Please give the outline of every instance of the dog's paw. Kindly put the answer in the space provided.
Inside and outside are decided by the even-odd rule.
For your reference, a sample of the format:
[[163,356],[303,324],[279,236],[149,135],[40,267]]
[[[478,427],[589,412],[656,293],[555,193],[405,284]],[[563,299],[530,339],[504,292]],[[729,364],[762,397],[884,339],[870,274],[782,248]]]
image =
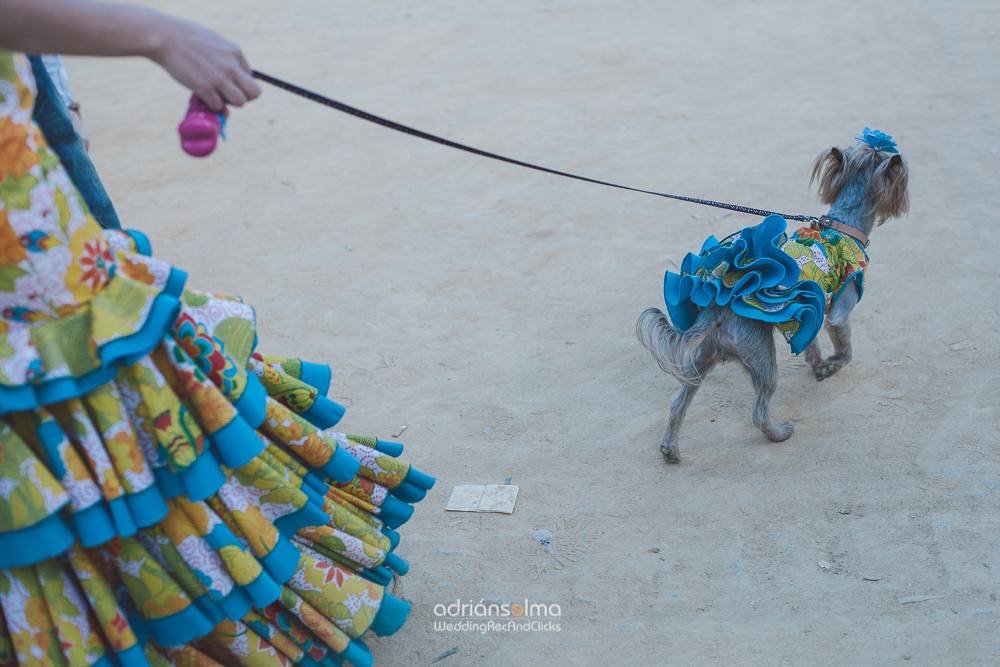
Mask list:
[[662,444],[660,448],[666,462],[674,464],[675,463],[680,463],[679,449],[674,449]]
[[790,421],[784,421],[774,424],[772,432],[767,434],[770,439],[775,442],[781,442],[790,438],[794,431],[794,424]]
[[814,369],[816,380],[821,381],[834,375],[844,365],[840,358],[831,357]]

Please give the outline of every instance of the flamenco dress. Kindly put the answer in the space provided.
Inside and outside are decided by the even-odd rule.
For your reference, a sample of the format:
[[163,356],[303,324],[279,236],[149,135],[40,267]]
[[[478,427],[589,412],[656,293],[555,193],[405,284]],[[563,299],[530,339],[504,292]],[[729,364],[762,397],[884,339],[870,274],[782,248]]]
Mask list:
[[756,226],[746,228],[719,241],[712,235],[705,242],[699,254],[688,253],[681,264],[679,273],[665,272],[664,298],[671,322],[681,330],[690,329],[703,309],[711,305],[728,306],[738,315],[760,321],[773,323],[789,344],[793,353],[798,354],[808,346],[819,332],[833,299],[849,284],[854,283],[862,294],[868,258],[864,248],[856,239],[831,229],[815,226],[799,228],[789,237],[786,233],[787,220],[773,213]]
[[410,605],[386,593],[386,586],[409,567],[396,553],[397,531],[435,481],[398,458],[402,446],[333,430],[344,409],[325,397],[332,376],[328,367],[256,351],[255,311],[239,299],[185,289],[185,273],[152,256],[143,234],[100,228],[31,117],[35,83],[24,55],[0,51],[0,667],[207,667],[370,666],[374,660],[360,639],[367,632],[390,635],[404,624]]

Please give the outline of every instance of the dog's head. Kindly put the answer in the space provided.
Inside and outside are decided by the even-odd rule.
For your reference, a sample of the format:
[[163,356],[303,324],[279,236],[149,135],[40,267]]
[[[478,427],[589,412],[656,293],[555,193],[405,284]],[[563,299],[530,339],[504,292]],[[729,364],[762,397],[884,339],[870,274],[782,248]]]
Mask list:
[[[860,214],[873,216],[876,224],[905,215],[909,210],[908,181],[908,168],[906,160],[895,148],[896,143],[882,133],[865,128],[863,135],[852,145],[846,148],[831,147],[818,155],[812,166],[810,182],[819,181],[818,195],[820,202],[833,206],[842,195],[850,197],[850,201],[840,202],[851,207],[860,207]],[[847,188],[854,183],[859,187]]]

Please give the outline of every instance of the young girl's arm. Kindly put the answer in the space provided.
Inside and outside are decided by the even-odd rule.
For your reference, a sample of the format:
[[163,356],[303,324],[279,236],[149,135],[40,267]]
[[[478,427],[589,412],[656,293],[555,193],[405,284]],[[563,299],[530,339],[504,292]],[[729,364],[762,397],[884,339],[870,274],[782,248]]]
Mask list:
[[140,6],[84,0],[0,0],[0,48],[33,53],[53,53],[94,56],[143,56],[159,64],[180,83],[190,89],[211,109],[220,111],[225,104],[240,106],[260,95],[260,88],[252,77],[250,68],[239,47],[216,33],[195,23]]

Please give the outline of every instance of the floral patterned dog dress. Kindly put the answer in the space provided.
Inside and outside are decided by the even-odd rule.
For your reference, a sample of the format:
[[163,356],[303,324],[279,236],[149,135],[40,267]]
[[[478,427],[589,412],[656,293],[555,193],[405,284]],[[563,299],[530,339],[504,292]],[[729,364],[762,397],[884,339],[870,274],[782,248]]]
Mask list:
[[778,215],[770,215],[755,227],[748,227],[720,241],[710,236],[697,256],[690,252],[682,262],[679,274],[665,272],[664,297],[671,322],[682,331],[690,328],[702,309],[714,301],[718,305],[728,305],[739,315],[761,321],[774,323],[796,355],[805,349],[816,336],[833,299],[848,283],[855,282],[861,295],[868,258],[859,241],[834,230],[805,227],[798,230],[789,238],[785,233],[786,221]]

